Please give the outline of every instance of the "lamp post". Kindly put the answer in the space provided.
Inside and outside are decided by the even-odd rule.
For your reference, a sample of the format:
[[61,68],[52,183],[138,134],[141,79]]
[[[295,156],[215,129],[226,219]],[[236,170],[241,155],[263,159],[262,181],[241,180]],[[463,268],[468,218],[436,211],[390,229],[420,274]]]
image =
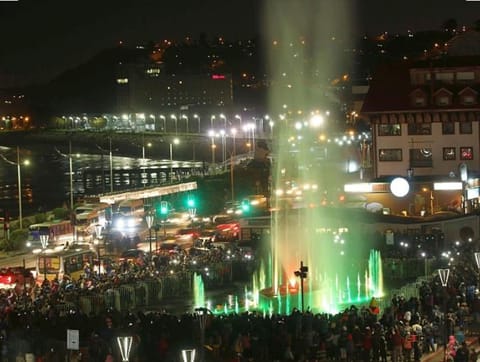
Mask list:
[[202,133],[201,132],[201,125],[200,116],[196,114],[195,115],[194,113],[193,118],[198,120],[198,134]]
[[294,272],[295,276],[299,277],[301,282],[300,286],[301,288],[301,306],[302,314],[304,311],[304,280],[307,276],[308,271],[308,267],[303,265],[303,261],[301,261],[300,268],[300,269]]
[[133,336],[119,336],[121,337],[117,337],[117,341],[119,348],[122,360],[122,362],[127,362],[129,361],[129,357],[131,350],[133,340]]
[[195,312],[196,312],[199,323],[200,333],[200,361],[205,361],[204,344],[205,346],[205,334],[206,324],[208,317],[209,312],[211,312],[206,308],[203,307],[199,308],[195,308]]
[[[18,195],[18,199],[19,219],[19,228],[23,230],[23,222],[22,201],[22,195],[21,176],[21,172],[20,153],[19,146],[17,146],[16,151],[16,162],[11,161],[1,154],[0,155],[1,158],[6,162],[17,167],[17,173]],[[25,159],[24,164],[24,165],[28,165],[30,161],[26,160]]]
[[450,273],[450,269],[446,268],[444,269],[439,269],[438,272],[440,279],[442,287],[444,287],[444,301],[443,299],[444,307],[444,316],[443,320],[444,324],[444,334],[443,338],[444,346],[444,356],[443,361],[446,362],[447,354],[447,341],[448,337],[447,324],[447,297],[446,288],[448,284],[449,275]]
[[145,218],[149,232],[149,244],[150,260],[152,260],[152,228],[154,220],[154,216],[152,214],[148,214]]
[[235,165],[236,149],[236,134],[237,130],[234,128],[231,129],[232,137],[232,150],[230,167],[231,195],[232,202],[234,202],[235,198],[234,189],[234,169]]
[[48,245],[49,235],[47,234],[41,234],[40,237],[41,244],[44,257],[44,280],[48,279],[47,278],[47,273],[46,254],[46,249]]
[[[74,205],[73,184],[73,166],[72,153],[72,149],[71,140],[69,140],[69,153],[68,155],[64,154],[61,152],[56,148],[55,149],[57,153],[61,156],[65,158],[68,158],[69,162],[69,176],[70,198],[70,211],[73,215],[74,211]],[[73,241],[77,240],[76,239],[76,228],[74,224]]]
[[95,226],[96,240],[96,248],[98,264],[98,273],[100,276],[101,270],[100,249],[100,239],[103,227],[101,226],[103,225],[97,225]]
[[220,134],[222,142],[222,161],[224,172],[226,169],[226,163],[225,165],[226,159],[226,133],[224,129],[220,130]]
[[160,115],[159,118],[163,120],[163,127],[162,131],[165,132],[166,132],[166,117],[164,115]]
[[215,147],[216,149],[215,140],[215,134],[214,130],[210,130],[209,133],[210,138],[211,136],[211,147],[212,167],[214,167],[215,161]]
[[181,119],[185,119],[186,123],[186,133],[189,133],[189,120],[187,115],[181,115]]
[[178,120],[176,116],[176,115],[173,114],[169,117],[174,120],[175,124],[175,133],[177,136],[178,132]]
[[[97,145],[96,145],[99,150],[105,153],[109,152],[109,164],[110,184],[110,191],[112,194],[113,190],[113,163],[112,144],[112,139],[110,135],[109,138],[109,149],[108,151],[102,148],[101,146]],[[102,169],[103,167],[103,161],[102,163]],[[103,156],[102,154],[102,158],[103,160]]]
[[219,117],[224,120],[224,127],[226,130],[227,126],[227,120],[225,115],[224,114],[220,114]]
[[181,352],[182,361],[185,362],[194,362],[195,360],[196,349],[186,349],[181,351],[182,353]]
[[170,181],[172,180],[173,168],[173,146],[174,144],[177,145],[179,144],[179,139],[175,137],[169,145],[170,157]]

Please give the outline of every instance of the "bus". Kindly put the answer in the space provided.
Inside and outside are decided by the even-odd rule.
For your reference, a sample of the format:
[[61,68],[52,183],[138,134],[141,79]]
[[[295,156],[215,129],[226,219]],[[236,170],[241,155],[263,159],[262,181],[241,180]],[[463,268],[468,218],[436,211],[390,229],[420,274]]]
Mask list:
[[50,249],[45,252],[41,252],[37,254],[35,270],[36,272],[37,281],[46,279],[51,280],[58,278],[60,281],[65,275],[72,279],[78,280],[81,276],[85,274],[85,268],[88,264],[93,272],[94,263],[96,260],[96,253],[90,249],[79,249],[55,251]]
[[118,213],[123,215],[124,216],[136,216],[143,217],[144,211],[144,204],[143,199],[132,199],[130,200],[125,200],[121,201],[118,205],[117,211]]
[[77,237],[79,241],[83,241],[91,237],[96,231],[96,226],[99,225],[105,228],[106,224],[106,219],[105,210],[95,210],[83,213],[76,215],[76,219],[75,221]]
[[64,243],[68,240],[73,238],[73,228],[72,224],[70,220],[62,220],[60,221],[53,221],[41,223],[33,224],[29,226],[28,231],[28,235],[26,244],[27,248],[33,249],[36,248],[42,248],[40,239],[40,235],[49,235],[48,245],[58,245]]

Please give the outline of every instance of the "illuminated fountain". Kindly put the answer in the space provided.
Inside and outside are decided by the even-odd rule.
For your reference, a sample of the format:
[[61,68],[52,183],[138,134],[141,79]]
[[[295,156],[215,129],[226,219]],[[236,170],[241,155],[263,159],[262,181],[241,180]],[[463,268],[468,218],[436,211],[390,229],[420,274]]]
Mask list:
[[[361,222],[343,215],[334,194],[342,189],[345,182],[345,166],[341,163],[345,156],[345,148],[333,148],[330,142],[329,133],[339,131],[332,124],[344,122],[337,120],[341,112],[328,112],[325,106],[334,104],[337,110],[341,108],[334,94],[335,87],[348,79],[344,49],[350,48],[348,42],[352,10],[347,0],[340,0],[333,6],[327,2],[301,0],[293,2],[274,0],[266,0],[265,5],[265,35],[268,58],[268,72],[273,81],[269,91],[268,111],[274,123],[275,134],[272,138],[273,163],[272,170],[272,203],[271,256],[265,258],[265,278],[260,271],[253,284],[258,286],[260,293],[257,307],[267,310],[290,314],[292,308],[299,308],[301,295],[299,290],[300,280],[294,275],[301,262],[309,267],[308,275],[304,282],[304,299],[306,308],[323,312],[335,312],[348,305],[366,303],[374,296],[381,297],[383,293],[380,253],[372,251],[368,241],[355,231]],[[328,208],[323,203],[323,199],[329,200]]]

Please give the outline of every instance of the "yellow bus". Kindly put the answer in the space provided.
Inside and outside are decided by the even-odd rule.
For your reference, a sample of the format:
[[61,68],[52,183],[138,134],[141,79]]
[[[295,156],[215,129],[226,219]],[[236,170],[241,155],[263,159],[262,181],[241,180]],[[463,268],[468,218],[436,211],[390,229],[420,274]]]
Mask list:
[[75,249],[71,250],[60,250],[62,251],[47,250],[38,254],[36,261],[36,272],[37,280],[42,280],[46,277],[48,280],[52,280],[56,277],[60,280],[65,275],[73,279],[78,280],[85,272],[85,267],[88,262],[89,265],[91,270],[92,270],[96,257],[96,253],[90,249]]

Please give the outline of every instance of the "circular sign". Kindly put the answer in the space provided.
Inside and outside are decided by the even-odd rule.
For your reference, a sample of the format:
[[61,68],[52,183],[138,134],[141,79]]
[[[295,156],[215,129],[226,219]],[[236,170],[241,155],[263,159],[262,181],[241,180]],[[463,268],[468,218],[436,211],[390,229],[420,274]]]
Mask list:
[[410,187],[408,181],[404,178],[400,177],[396,177],[390,184],[390,189],[393,195],[397,197],[403,197],[408,194],[409,190]]

